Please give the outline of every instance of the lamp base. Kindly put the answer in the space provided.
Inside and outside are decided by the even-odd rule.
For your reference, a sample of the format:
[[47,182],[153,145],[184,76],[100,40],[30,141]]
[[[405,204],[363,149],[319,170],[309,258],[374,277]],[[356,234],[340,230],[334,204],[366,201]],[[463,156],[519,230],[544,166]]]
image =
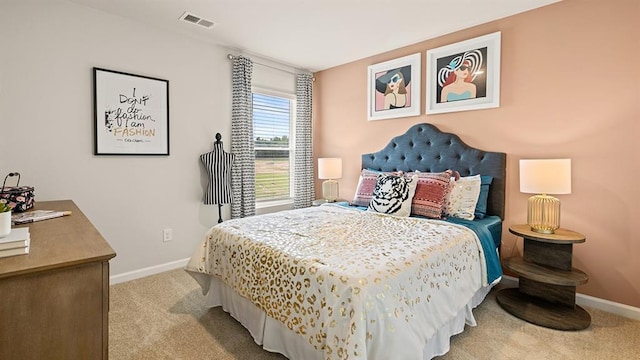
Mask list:
[[323,198],[328,202],[335,202],[338,197],[339,189],[338,182],[335,180],[330,180],[325,180],[322,184],[322,190]]
[[531,231],[542,234],[554,234],[556,229],[552,229],[542,228],[531,225]]
[[553,234],[560,226],[560,200],[554,197],[542,194],[544,195],[532,195],[528,200],[528,205],[527,222],[533,232],[546,234]]

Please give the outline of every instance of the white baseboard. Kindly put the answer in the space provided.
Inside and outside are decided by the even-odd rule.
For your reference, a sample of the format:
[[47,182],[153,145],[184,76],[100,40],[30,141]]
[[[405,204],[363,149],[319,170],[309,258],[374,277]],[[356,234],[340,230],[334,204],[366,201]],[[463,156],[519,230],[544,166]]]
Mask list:
[[110,276],[110,285],[112,285],[129,281],[160,273],[176,269],[185,267],[190,259],[188,258],[153,266],[120,274],[112,276]]
[[[636,320],[640,320],[640,308],[635,307],[587,295],[576,293],[576,304],[597,309],[621,316]],[[501,283],[507,286],[514,287],[518,286],[519,279],[503,274]]]

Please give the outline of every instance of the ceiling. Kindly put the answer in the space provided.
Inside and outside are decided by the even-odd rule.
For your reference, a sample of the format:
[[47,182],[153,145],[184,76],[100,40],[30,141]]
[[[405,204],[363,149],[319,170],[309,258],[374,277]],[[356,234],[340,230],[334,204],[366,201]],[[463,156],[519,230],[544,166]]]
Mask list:
[[[249,55],[253,55],[311,72],[322,70],[409,45],[553,3],[560,0],[414,0],[392,1],[370,0],[71,0],[69,1],[170,31],[184,34],[212,44],[220,45]],[[180,20],[185,12],[216,23],[211,29]]]

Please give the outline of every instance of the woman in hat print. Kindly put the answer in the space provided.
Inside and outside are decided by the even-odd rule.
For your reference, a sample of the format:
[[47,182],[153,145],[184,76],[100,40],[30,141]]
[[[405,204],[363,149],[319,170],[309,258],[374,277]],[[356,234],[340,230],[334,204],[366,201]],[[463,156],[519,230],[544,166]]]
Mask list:
[[383,75],[376,79],[376,90],[384,94],[384,104],[383,109],[391,109],[402,108],[408,105],[407,90],[407,86],[409,85],[411,74],[410,66],[406,66],[404,67],[395,69],[388,71]]
[[475,50],[470,52],[465,52],[462,56],[458,56],[451,60],[448,65],[440,69],[438,76],[438,80],[442,90],[440,96],[440,103],[453,101],[464,100],[476,98],[476,86],[473,82],[482,64],[482,55],[479,51]]

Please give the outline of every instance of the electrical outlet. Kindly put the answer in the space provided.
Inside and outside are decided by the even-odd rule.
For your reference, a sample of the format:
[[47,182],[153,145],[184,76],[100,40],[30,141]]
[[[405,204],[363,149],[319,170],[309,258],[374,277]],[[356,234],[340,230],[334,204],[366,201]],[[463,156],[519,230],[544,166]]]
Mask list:
[[171,241],[172,239],[172,229],[168,228],[167,229],[163,229],[163,240],[164,242]]

